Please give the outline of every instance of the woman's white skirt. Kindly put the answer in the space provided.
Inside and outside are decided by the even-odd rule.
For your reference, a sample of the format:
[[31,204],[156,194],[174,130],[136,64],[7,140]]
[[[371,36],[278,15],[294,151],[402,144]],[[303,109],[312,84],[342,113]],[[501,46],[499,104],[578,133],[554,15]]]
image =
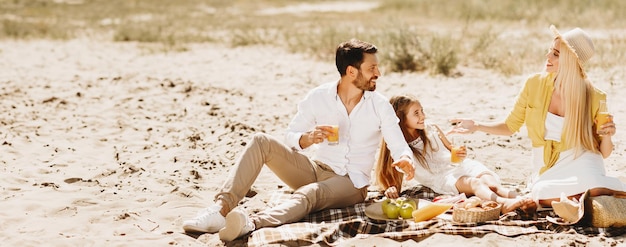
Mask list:
[[567,196],[579,194],[584,192],[588,189],[593,188],[603,187],[615,190],[626,191],[626,185],[617,178],[606,176],[606,172],[601,155],[590,152],[586,152],[575,159],[573,150],[568,150],[561,153],[559,159],[554,166],[546,171],[542,174],[538,176],[538,169],[543,166],[543,148],[533,148],[533,160],[535,171],[533,178],[530,184],[531,196],[536,201],[544,199],[560,198],[562,192]]

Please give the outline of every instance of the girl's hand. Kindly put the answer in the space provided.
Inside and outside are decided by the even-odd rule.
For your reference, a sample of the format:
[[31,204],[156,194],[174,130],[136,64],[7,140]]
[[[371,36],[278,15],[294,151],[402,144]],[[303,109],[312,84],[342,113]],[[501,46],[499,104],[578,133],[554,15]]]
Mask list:
[[394,199],[398,198],[399,196],[398,190],[397,190],[395,186],[391,186],[385,190],[384,194],[387,198]]
[[466,146],[462,146],[459,150],[458,152],[457,150],[457,156],[462,160],[464,160],[465,159],[467,155],[467,151]]

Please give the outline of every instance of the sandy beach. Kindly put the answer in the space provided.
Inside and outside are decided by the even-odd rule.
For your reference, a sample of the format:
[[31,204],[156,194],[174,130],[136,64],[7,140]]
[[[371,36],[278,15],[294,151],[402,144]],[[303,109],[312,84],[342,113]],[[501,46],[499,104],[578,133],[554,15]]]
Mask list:
[[[196,44],[181,52],[156,52],[145,45],[76,39],[67,41],[0,41],[1,144],[0,216],[1,246],[225,246],[216,234],[205,234],[197,238],[185,234],[181,227],[182,221],[195,215],[198,210],[209,205],[235,159],[253,133],[263,132],[280,137],[295,112],[297,103],[311,87],[339,79],[333,61],[320,61],[272,47],[258,46],[234,48],[213,44]],[[504,76],[485,70],[461,66],[457,77],[434,76],[427,73],[385,73],[378,81],[378,91],[389,97],[401,93],[410,93],[419,97],[430,121],[448,129],[447,119],[454,117],[471,117],[478,120],[505,118],[526,75]],[[530,172],[530,144],[523,131],[509,138],[478,133],[471,136],[469,156],[482,162],[497,173],[507,185],[522,189]],[[513,238],[493,234],[470,238],[441,234],[436,234],[422,242],[408,241],[405,246],[458,245],[501,246],[625,246],[624,237],[587,236],[573,233],[523,235]],[[588,73],[596,86],[607,92],[609,108],[619,129],[613,139],[616,145],[613,155],[606,160],[607,173],[626,182],[626,144],[626,133],[620,124],[626,122],[624,66],[608,71],[592,70]],[[244,199],[244,207],[251,212],[267,207],[274,191],[288,190],[270,171],[264,170],[253,186],[251,196]],[[388,239],[357,239],[345,245],[385,245],[398,243]],[[544,62],[543,57],[538,57],[536,67],[539,72]]]

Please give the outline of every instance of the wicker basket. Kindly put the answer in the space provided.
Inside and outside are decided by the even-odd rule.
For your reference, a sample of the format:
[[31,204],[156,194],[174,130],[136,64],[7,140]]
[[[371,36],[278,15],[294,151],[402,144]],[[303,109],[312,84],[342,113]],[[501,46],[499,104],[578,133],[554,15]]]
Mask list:
[[464,209],[459,207],[458,203],[453,206],[453,221],[461,223],[475,223],[482,222],[499,219],[500,214],[502,205],[500,204],[496,207],[488,210],[474,211]]
[[[591,225],[595,227],[605,228],[610,227],[622,227],[626,226],[626,198],[622,198],[606,195],[601,195],[603,196],[590,197],[586,200],[591,200],[591,212],[585,208],[585,214],[590,213],[591,215]],[[587,201],[585,207],[590,206]]]

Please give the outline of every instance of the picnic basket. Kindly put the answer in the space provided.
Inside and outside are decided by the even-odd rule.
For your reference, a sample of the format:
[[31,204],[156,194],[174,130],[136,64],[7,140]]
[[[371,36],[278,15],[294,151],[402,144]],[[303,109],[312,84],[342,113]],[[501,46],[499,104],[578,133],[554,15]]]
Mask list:
[[488,221],[500,219],[499,218],[501,210],[502,204],[498,204],[498,206],[490,209],[484,210],[480,208],[472,210],[473,209],[466,209],[461,207],[459,203],[456,203],[453,207],[453,221],[461,223],[475,223]]

